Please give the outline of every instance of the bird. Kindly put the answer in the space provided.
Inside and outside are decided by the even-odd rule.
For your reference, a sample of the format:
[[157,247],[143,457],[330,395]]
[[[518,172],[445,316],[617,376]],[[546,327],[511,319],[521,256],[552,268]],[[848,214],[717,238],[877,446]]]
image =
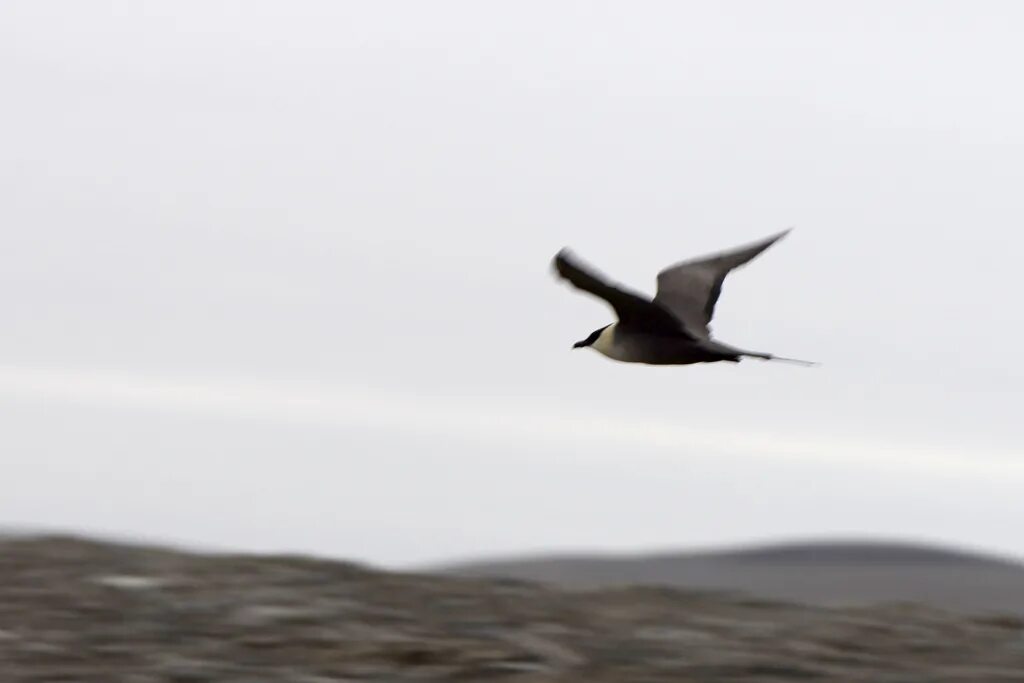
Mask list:
[[587,337],[573,344],[573,349],[590,348],[615,361],[653,365],[688,365],[700,363],[727,362],[737,363],[747,357],[768,361],[781,361],[811,366],[817,363],[761,352],[744,350],[712,339],[710,326],[723,285],[729,273],[749,262],[791,232],[791,228],[753,243],[682,261],[663,269],[657,276],[657,291],[653,299],[614,284],[582,261],[567,247],[560,250],[553,259],[554,273],[576,288],[604,300],[614,311],[618,320],[595,330]]

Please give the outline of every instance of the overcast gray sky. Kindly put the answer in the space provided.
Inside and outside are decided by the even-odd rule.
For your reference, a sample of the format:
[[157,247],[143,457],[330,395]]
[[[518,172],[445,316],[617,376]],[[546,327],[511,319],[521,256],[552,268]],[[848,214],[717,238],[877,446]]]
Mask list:
[[[1011,2],[475,2],[9,1],[0,5],[0,312],[0,523],[133,535],[221,547],[308,551],[394,564],[522,550],[680,548],[807,536],[879,535],[937,540],[1023,555],[1024,430],[1020,248],[1024,247],[1023,5]],[[721,339],[743,347],[822,361],[817,369],[755,362],[664,369],[616,363],[569,346],[612,319],[607,306],[553,281],[549,259],[565,244],[621,282],[652,293],[656,270],[676,260],[757,239],[790,226],[795,232],[727,281],[713,330]]]

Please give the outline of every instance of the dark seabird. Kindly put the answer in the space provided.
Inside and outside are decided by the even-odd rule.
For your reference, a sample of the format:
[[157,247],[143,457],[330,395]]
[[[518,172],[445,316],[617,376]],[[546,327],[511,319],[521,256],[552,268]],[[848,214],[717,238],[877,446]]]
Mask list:
[[617,361],[658,365],[682,365],[723,361],[736,362],[745,357],[813,365],[809,362],[739,349],[712,339],[709,327],[725,279],[732,270],[747,263],[791,231],[787,230],[762,240],[739,248],[680,262],[661,271],[657,277],[657,292],[653,300],[615,285],[584,265],[567,249],[562,249],[553,261],[557,273],[577,288],[605,300],[615,311],[618,321],[594,331],[585,340],[574,343],[574,348],[591,347],[606,356]]

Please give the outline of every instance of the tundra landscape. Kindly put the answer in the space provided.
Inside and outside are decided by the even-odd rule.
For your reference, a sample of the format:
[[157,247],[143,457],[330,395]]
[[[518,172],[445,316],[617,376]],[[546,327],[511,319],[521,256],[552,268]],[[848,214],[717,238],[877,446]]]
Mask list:
[[[75,681],[83,683],[250,682],[327,683],[331,681],[506,681],[510,683],[786,681],[901,683],[936,681],[969,683],[1024,680],[1024,620],[1019,603],[1024,570],[983,558],[887,548],[868,560],[872,565],[962,578],[967,591],[975,586],[973,572],[1005,571],[1004,588],[1015,609],[962,612],[927,604],[890,601],[839,606],[761,598],[752,593],[637,584],[573,589],[523,580],[388,571],[311,557],[205,554],[60,536],[12,537],[0,543],[0,666],[4,683]],[[743,563],[793,562],[793,547],[773,556],[768,549],[740,558],[701,558],[701,562],[732,562],[735,576]],[[841,576],[857,574],[859,560],[825,546],[816,559]],[[561,580],[582,566],[558,562]],[[804,546],[797,561],[807,563],[816,550]]]

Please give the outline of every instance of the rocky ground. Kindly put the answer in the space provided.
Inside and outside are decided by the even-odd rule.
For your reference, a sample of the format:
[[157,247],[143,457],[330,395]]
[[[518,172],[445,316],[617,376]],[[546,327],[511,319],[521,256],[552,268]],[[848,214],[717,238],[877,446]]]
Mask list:
[[504,681],[508,683],[714,681],[971,682],[1024,681],[1024,622],[1018,617],[991,615],[963,616],[910,605],[888,605],[857,609],[822,608],[762,601],[744,596],[641,587],[585,592],[561,592],[530,583],[385,573],[348,564],[296,557],[211,556],[58,538],[0,540],[0,682],[125,682],[326,683],[330,681]]

